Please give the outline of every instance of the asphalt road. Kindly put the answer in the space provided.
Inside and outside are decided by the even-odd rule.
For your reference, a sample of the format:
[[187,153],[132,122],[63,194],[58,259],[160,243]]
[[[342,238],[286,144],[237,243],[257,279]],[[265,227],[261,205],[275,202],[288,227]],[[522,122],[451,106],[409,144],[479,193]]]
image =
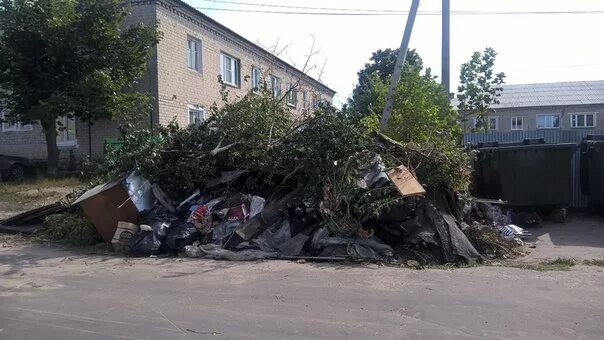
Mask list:
[[279,261],[240,263],[190,259],[126,259],[106,256],[90,255],[25,243],[20,245],[9,245],[0,250],[0,339],[306,339],[315,338],[338,339],[471,339],[475,338],[538,339],[604,339],[604,267],[576,266],[567,272],[543,272],[503,267],[481,267],[450,270],[415,270],[384,267],[299,263]]

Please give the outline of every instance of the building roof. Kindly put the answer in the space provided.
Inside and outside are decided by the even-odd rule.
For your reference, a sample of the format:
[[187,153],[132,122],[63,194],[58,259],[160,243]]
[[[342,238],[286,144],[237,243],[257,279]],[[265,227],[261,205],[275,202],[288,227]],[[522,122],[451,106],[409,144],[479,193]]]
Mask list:
[[239,34],[208,16],[204,14],[200,11],[194,7],[181,0],[170,0],[178,6],[176,7],[182,7],[187,9],[204,20],[210,23],[219,27],[230,34],[248,44],[259,50],[261,53],[270,55],[280,64],[287,69],[291,69],[296,72],[300,73],[309,81],[315,85],[319,86],[332,93],[332,97],[336,92],[336,91],[330,88],[321,82],[309,76],[303,72],[287,62],[277,56],[276,56],[257,44],[245,38]]
[[521,84],[515,84],[503,85],[503,90],[499,99],[500,103],[491,106],[495,109],[500,108],[535,107],[552,106],[585,105],[596,104],[604,104],[604,80],[596,81],[579,81],[567,82],[545,83]]

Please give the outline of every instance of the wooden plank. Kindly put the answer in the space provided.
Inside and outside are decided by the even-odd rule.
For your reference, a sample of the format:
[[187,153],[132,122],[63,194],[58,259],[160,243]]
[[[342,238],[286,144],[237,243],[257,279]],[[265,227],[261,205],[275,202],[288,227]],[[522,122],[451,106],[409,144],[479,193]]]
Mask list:
[[390,179],[394,184],[402,196],[405,197],[423,195],[427,192],[425,190],[422,186],[411,172],[404,165],[400,165],[387,173]]

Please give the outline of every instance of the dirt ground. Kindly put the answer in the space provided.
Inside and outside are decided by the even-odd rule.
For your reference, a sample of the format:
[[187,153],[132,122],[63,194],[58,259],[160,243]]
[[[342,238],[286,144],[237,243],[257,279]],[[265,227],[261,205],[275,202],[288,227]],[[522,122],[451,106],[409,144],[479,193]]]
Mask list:
[[[168,258],[132,258],[115,256],[103,247],[76,248],[38,242],[16,235],[0,235],[0,339],[241,339],[307,339],[318,338],[341,339],[399,339],[404,338],[449,339],[498,338],[515,339],[603,339],[604,332],[604,217],[574,213],[565,224],[546,223],[532,230],[535,248],[527,248],[528,255],[513,262],[538,264],[546,259],[573,258],[576,264],[565,271],[542,271],[515,268],[512,261],[499,261],[492,265],[455,269],[432,269],[416,270],[383,266],[375,264],[299,263],[287,261],[230,262],[198,259]],[[30,208],[34,195],[52,200],[71,191],[69,184],[55,188],[51,186],[38,190],[26,186],[0,191],[0,202],[10,197],[11,203],[0,203],[0,217]],[[588,260],[599,265],[583,265]]]
[[237,262],[174,258],[123,258],[33,243],[16,237],[4,238],[0,245],[0,338],[5,339],[258,339],[368,339],[399,339],[403,338],[450,339],[504,338],[509,339],[600,339],[604,337],[604,268],[579,264],[566,271],[542,272],[516,268],[485,266],[448,270],[438,269],[416,270],[369,265],[346,265],[281,261]]

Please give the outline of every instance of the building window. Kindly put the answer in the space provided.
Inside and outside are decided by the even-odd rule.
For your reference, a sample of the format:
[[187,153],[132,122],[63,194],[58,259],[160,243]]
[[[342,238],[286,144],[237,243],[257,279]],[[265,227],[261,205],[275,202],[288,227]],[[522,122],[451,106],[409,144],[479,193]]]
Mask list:
[[317,110],[319,106],[319,99],[318,95],[314,94],[312,96],[312,108],[313,110]]
[[498,122],[498,117],[489,117],[489,130],[497,130],[499,129]]
[[189,123],[190,125],[195,124],[200,124],[205,118],[205,111],[204,109],[197,106],[192,106],[191,104],[188,108],[189,119]]
[[271,83],[271,87],[272,93],[274,98],[279,99],[280,99],[281,95],[281,79],[273,75],[270,76]]
[[[496,117],[488,117],[488,130],[493,131],[495,131],[499,129],[498,121],[498,117],[494,116]],[[476,129],[484,130],[481,125],[477,118],[473,118],[473,127]]]
[[305,111],[306,110],[308,109],[308,95],[307,91],[302,91],[302,100],[303,102],[302,107]]
[[233,57],[224,53],[221,53],[220,57],[221,77],[223,82],[231,86],[240,87],[240,60]]
[[251,75],[251,81],[252,91],[255,92],[259,92],[260,88],[261,80],[261,71],[258,67],[252,66]]
[[8,119],[8,114],[2,113],[0,114],[1,128],[2,132],[10,132],[27,131],[31,131],[33,128],[31,124],[23,124],[20,122],[10,122]]
[[76,129],[75,118],[67,116],[63,116],[58,118],[56,122],[57,130],[57,146],[62,147],[69,147],[77,145],[76,133]]
[[188,37],[188,52],[187,56],[188,68],[197,72],[201,72],[201,41],[193,38]]
[[287,96],[286,101],[289,106],[296,107],[297,105],[297,88],[293,84],[289,84],[287,88]]
[[595,127],[596,125],[596,114],[594,113],[572,113],[574,114],[570,114],[571,126],[573,128],[580,128]]
[[523,130],[523,117],[511,117],[511,130]]
[[560,126],[560,119],[559,115],[554,115],[540,114],[542,115],[537,115],[536,119],[537,125],[537,129],[548,129],[559,128]]

